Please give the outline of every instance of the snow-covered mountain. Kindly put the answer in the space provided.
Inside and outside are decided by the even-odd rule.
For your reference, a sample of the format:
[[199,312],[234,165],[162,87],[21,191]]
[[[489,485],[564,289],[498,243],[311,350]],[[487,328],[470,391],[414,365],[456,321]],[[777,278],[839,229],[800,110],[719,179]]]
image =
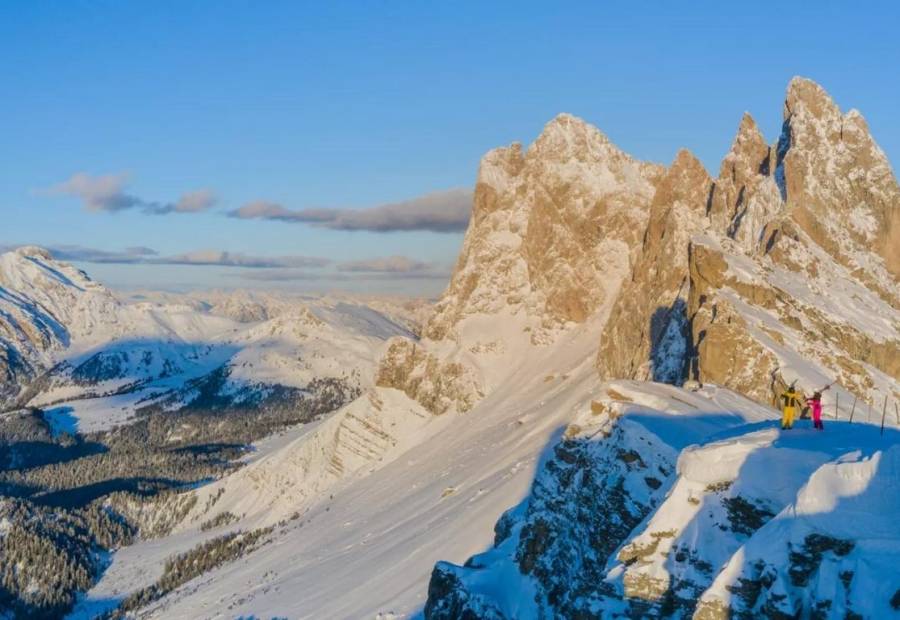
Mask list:
[[876,426],[830,421],[827,435],[807,428],[788,435],[780,432],[772,411],[713,387],[692,391],[637,382],[613,382],[592,408],[576,417],[537,474],[529,497],[497,521],[493,549],[470,558],[463,567],[439,562],[431,579],[426,616],[436,618],[521,618],[560,617],[789,617],[887,617],[897,612],[897,583],[891,568],[900,556],[900,534],[892,521],[899,508],[900,450],[896,428],[881,434]]
[[[122,393],[90,401],[138,395],[162,412],[198,406],[264,408],[270,393],[307,389],[317,378],[338,381],[360,395],[332,413],[257,441],[238,467],[186,493],[129,508],[109,498],[104,508],[144,526],[140,540],[113,553],[109,565],[72,614],[83,619],[117,607],[139,617],[441,618],[792,617],[886,617],[900,612],[900,537],[890,519],[900,511],[898,441],[900,386],[900,189],[888,163],[855,110],[844,115],[820,86],[799,77],[788,86],[782,135],[770,146],[747,114],[715,178],[686,150],[669,167],[638,161],[611,143],[599,130],[568,114],[555,118],[528,149],[518,144],[488,152],[479,169],[472,219],[450,284],[421,330],[407,330],[395,313],[333,300],[276,303],[247,297],[191,305],[203,322],[208,351],[190,353],[210,370],[183,371],[176,387],[154,367]],[[794,381],[806,393],[824,387],[825,432],[812,430],[802,419],[792,431],[781,431],[772,398]],[[80,389],[75,373],[90,357],[52,358],[44,394]],[[97,367],[114,367],[119,345],[107,345]],[[118,377],[101,389],[122,390]]]
[[157,405],[169,410],[215,402],[215,406],[258,406],[262,401],[302,392],[314,381],[331,380],[341,383],[351,394],[373,384],[375,369],[384,342],[393,336],[412,336],[405,324],[364,304],[338,299],[283,300],[271,295],[251,298],[241,293],[216,295],[214,304],[183,298],[125,303],[80,271],[39,248],[25,247],[0,255],[0,347],[3,357],[0,407],[40,407],[53,413],[52,407],[62,408],[77,420],[77,429],[83,432],[106,429],[133,417],[138,409]]
[[52,363],[55,355],[77,339],[89,339],[95,326],[99,324],[108,325],[112,331],[118,324],[119,304],[107,290],[70,265],[52,259],[49,253],[40,248],[28,246],[0,255],[0,407],[14,400],[27,384]]
[[[769,147],[747,114],[715,180],[689,152],[683,150],[655,185],[643,237],[602,330],[596,360],[601,377],[660,381],[689,387],[681,393],[638,383],[610,383],[591,411],[573,418],[545,464],[538,470],[529,496],[497,521],[493,549],[469,558],[463,567],[439,562],[431,579],[425,614],[428,618],[635,617],[885,617],[900,610],[900,583],[876,576],[898,561],[898,534],[884,515],[897,513],[897,401],[900,394],[900,292],[897,267],[900,203],[897,181],[858,112],[842,113],[819,85],[798,77],[788,86],[782,137]],[[779,431],[772,409],[711,396],[709,384],[723,385],[764,405],[771,404],[786,384],[795,382],[808,393],[832,383],[825,409],[842,421],[829,423],[829,433]],[[888,424],[887,432],[859,423],[862,418]]]

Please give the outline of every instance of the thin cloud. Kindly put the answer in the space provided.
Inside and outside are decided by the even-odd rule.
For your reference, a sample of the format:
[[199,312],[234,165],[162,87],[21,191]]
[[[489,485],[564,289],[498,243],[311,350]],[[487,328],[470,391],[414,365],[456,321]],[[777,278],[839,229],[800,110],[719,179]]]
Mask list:
[[390,256],[342,263],[339,263],[334,271],[312,273],[308,271],[296,269],[273,269],[246,273],[241,276],[247,280],[274,282],[309,281],[357,282],[368,281],[434,280],[449,280],[451,274],[449,270],[436,264],[419,261],[403,256]]
[[193,265],[208,265],[251,268],[257,269],[266,268],[310,268],[320,268],[332,263],[329,259],[317,257],[295,256],[262,257],[233,252],[210,250],[204,250],[177,255],[151,259],[145,261],[152,264]]
[[115,174],[94,176],[83,173],[76,173],[67,180],[46,190],[49,194],[73,196],[81,200],[86,210],[97,213],[111,213],[134,209],[138,209],[147,214],[161,215],[171,213],[195,213],[207,210],[214,206],[217,201],[215,194],[211,190],[201,189],[185,193],[175,202],[162,202],[146,200],[126,191],[128,174]]
[[215,193],[207,189],[202,189],[183,194],[176,203],[167,203],[163,204],[149,203],[143,207],[144,212],[152,214],[161,215],[169,213],[195,213],[204,211],[210,209],[216,204],[217,200]]
[[320,272],[316,273],[300,270],[277,270],[261,270],[242,273],[240,277],[245,280],[264,282],[289,282],[294,281],[341,282],[390,281],[431,280],[445,281],[450,279],[450,271],[414,272],[372,272],[368,273],[327,272]]
[[147,256],[154,256],[159,255],[157,251],[151,248],[144,246],[133,246],[125,249],[126,253],[134,255]]
[[404,256],[389,256],[357,261],[347,262],[338,265],[338,270],[346,272],[387,273],[404,273],[427,272],[433,270],[434,264],[414,260]]
[[280,282],[303,281],[347,281],[351,279],[346,274],[336,273],[324,273],[320,272],[316,273],[299,270],[277,270],[265,270],[251,271],[241,274],[241,279],[262,282]]
[[47,248],[55,259],[66,261],[112,264],[133,264],[145,262],[148,256],[157,254],[154,250],[144,247],[138,247],[128,248],[123,251],[107,251],[75,245],[58,245]]
[[[162,256],[154,249],[141,246],[128,248],[123,251],[109,251],[75,245],[54,245],[46,248],[55,259],[67,261],[107,264],[183,265],[234,267],[254,269],[303,268],[323,268],[333,263],[330,259],[318,257],[296,256],[282,256],[268,257],[249,255],[244,253],[213,250],[204,250],[174,255]],[[22,245],[0,246],[0,251],[12,250]]]
[[472,192],[466,189],[452,189],[425,195],[405,201],[385,204],[365,209],[309,209],[291,210],[277,203],[262,201],[252,202],[228,213],[230,217],[241,219],[259,219],[308,224],[334,230],[379,232],[426,231],[441,233],[451,233],[464,231],[468,225],[472,207]]

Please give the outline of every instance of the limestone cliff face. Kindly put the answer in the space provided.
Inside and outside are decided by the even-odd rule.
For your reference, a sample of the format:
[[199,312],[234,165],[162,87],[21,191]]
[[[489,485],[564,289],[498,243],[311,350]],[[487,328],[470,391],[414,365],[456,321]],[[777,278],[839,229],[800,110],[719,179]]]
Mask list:
[[754,252],[758,247],[765,225],[783,211],[784,206],[780,192],[773,175],[775,148],[767,145],[753,118],[745,113],[741,121],[731,149],[722,162],[719,174],[711,193],[709,209],[712,229],[737,241],[746,252]]
[[886,156],[873,139],[862,115],[856,109],[843,114],[822,87],[809,80],[796,77],[790,84],[784,106],[784,127],[778,146],[775,176],[780,184],[792,218],[809,237],[859,277],[882,289],[888,275],[895,283],[900,277],[900,189]]
[[900,352],[900,293],[891,267],[897,244],[891,244],[898,215],[897,184],[884,157],[855,111],[844,115],[818,85],[799,78],[792,81],[786,99],[784,132],[777,144],[769,147],[752,118],[746,113],[714,182],[688,154],[680,153],[654,194],[648,225],[634,267],[615,304],[600,340],[597,364],[603,378],[636,378],[678,383],[686,378],[722,384],[762,401],[769,401],[782,383],[797,378],[799,359],[817,368],[823,378],[834,379],[860,393],[873,389],[896,393]]
[[[693,349],[691,376],[701,381],[720,384],[762,402],[772,401],[775,377],[779,364],[775,355],[759,343],[750,331],[747,321],[736,307],[737,299],[741,299],[730,285],[737,283],[729,281],[727,260],[718,247],[708,245],[709,240],[695,240],[690,247],[690,292],[688,305]],[[767,289],[762,288],[762,293],[757,294],[759,304],[770,305],[772,300],[766,296]],[[733,296],[719,294],[726,287]],[[747,291],[758,292],[752,286]]]
[[631,261],[647,222],[650,202],[664,168],[633,159],[615,146],[599,130],[572,116],[561,115],[549,123],[534,144],[525,153],[519,144],[489,152],[481,162],[476,186],[473,215],[451,283],[425,330],[425,336],[436,340],[449,336],[464,317],[478,313],[491,314],[506,309],[526,312],[547,326],[584,321],[614,295],[631,266]]
[[472,218],[451,283],[423,331],[426,341],[456,340],[457,348],[476,349],[459,340],[460,329],[478,314],[478,333],[490,332],[490,321],[510,314],[527,316],[531,343],[546,342],[548,331],[597,317],[603,326],[595,362],[603,379],[647,379],[679,384],[687,380],[719,383],[767,403],[782,384],[804,376],[811,385],[837,380],[850,390],[900,394],[900,284],[898,280],[900,189],[889,165],[858,112],[843,114],[822,88],[807,79],[794,78],[786,91],[783,132],[777,143],[768,144],[751,115],[745,114],[714,179],[688,151],[681,151],[668,168],[641,162],[623,153],[598,130],[568,114],[553,119],[527,151],[517,144],[489,152],[480,164]]
[[599,370],[604,377],[627,377],[676,383],[683,380],[687,371],[690,331],[687,322],[687,302],[689,287],[688,245],[693,232],[708,228],[707,209],[712,183],[701,163],[686,150],[681,150],[659,185],[650,208],[650,214],[640,253],[630,279],[623,285],[602,335],[597,360]]

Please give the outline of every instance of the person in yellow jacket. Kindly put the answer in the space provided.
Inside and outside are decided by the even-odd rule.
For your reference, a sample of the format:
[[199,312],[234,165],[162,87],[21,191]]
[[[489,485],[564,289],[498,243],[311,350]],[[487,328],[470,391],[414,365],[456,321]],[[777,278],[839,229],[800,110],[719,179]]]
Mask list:
[[795,382],[785,389],[781,396],[783,409],[782,428],[786,430],[792,428],[795,414],[800,404],[800,399],[801,395],[795,390]]

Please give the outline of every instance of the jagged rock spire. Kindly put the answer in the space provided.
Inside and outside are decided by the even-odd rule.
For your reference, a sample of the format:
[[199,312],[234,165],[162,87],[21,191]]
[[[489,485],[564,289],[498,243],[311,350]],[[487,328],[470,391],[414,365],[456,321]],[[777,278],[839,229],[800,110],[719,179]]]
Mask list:
[[650,207],[650,216],[640,253],[630,279],[623,285],[602,335],[597,360],[598,370],[604,378],[623,377],[679,383],[685,378],[690,347],[687,319],[688,271],[688,250],[691,236],[707,228],[706,212],[712,181],[701,162],[686,149],[681,149],[660,183]]
[[774,152],[766,142],[755,121],[750,114],[745,112],[741,120],[730,150],[723,159],[710,201],[710,217],[713,229],[737,240],[747,251],[752,251],[758,243],[763,226],[782,209],[782,202],[776,186],[770,176],[773,165]]
[[[895,282],[900,278],[900,188],[885,155],[873,139],[862,116],[854,109],[844,115],[823,88],[811,80],[797,77],[789,85],[784,106],[784,129],[779,145],[777,178],[783,183],[783,191],[793,219],[805,233],[844,265],[859,272],[874,285],[888,272]],[[873,264],[869,256],[873,248],[882,261],[881,265]]]
[[572,115],[561,114],[549,122],[535,142],[523,153],[519,144],[489,152],[481,162],[475,196],[473,215],[451,283],[425,330],[425,335],[436,340],[447,336],[465,316],[509,309],[523,311],[543,327],[584,321],[613,295],[631,267],[631,260],[646,226],[650,202],[663,167],[639,161],[623,152],[595,127]]

